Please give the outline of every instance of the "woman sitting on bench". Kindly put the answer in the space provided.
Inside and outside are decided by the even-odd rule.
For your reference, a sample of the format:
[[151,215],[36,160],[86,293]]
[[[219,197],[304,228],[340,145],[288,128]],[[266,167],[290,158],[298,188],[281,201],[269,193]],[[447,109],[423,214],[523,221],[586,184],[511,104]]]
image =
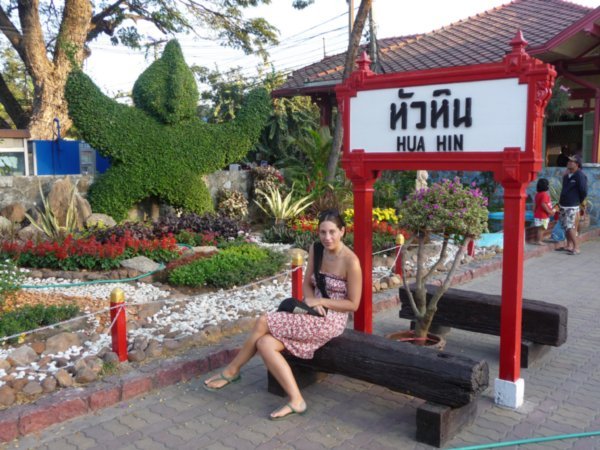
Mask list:
[[[315,350],[321,347],[333,338],[341,335],[346,327],[349,312],[358,310],[362,288],[362,274],[358,258],[342,241],[345,231],[345,224],[338,210],[328,210],[319,214],[319,241],[314,243],[309,250],[309,258],[303,284],[304,302],[315,311],[311,314],[295,314],[287,312],[271,312],[260,317],[236,357],[220,373],[204,381],[204,388],[213,391],[219,390],[230,384],[239,381],[241,368],[258,352],[261,356],[268,370],[277,380],[289,397],[288,403],[270,414],[270,420],[281,420],[293,414],[304,414],[307,410],[307,405],[299,389],[289,365],[281,353],[285,350],[298,358],[311,359]],[[321,256],[315,260],[315,253]]]

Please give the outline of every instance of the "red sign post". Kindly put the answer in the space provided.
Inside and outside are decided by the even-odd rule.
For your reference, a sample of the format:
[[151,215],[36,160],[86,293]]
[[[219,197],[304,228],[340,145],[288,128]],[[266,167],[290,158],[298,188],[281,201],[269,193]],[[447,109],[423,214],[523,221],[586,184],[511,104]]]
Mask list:
[[[340,113],[343,114],[344,134],[342,165],[353,184],[355,217],[355,250],[363,268],[363,289],[361,306],[355,315],[354,328],[367,333],[372,332],[372,210],[373,184],[381,170],[442,170],[491,171],[504,188],[505,216],[501,320],[500,373],[496,385],[496,401],[507,406],[519,407],[522,401],[523,381],[520,377],[521,310],[522,302],[525,190],[541,168],[541,150],[544,109],[550,97],[556,73],[552,67],[532,57],[525,52],[526,43],[520,31],[511,42],[512,50],[502,61],[495,63],[378,75],[369,70],[370,61],[364,53],[358,61],[358,68],[336,91]],[[509,382],[508,389],[499,388],[498,380]]]

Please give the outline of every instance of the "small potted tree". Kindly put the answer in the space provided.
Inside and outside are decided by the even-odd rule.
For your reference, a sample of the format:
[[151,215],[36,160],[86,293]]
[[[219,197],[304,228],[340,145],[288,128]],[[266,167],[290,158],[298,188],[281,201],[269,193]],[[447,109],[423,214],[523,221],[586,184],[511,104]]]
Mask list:
[[[450,282],[470,242],[487,230],[488,200],[475,185],[463,186],[458,177],[453,180],[443,180],[426,188],[417,190],[408,196],[401,204],[399,210],[399,226],[410,232],[412,236],[402,250],[402,277],[405,290],[415,317],[414,339],[416,343],[425,342],[439,301],[450,286]],[[404,253],[408,247],[416,245],[417,256],[415,280],[411,290],[405,275],[406,258]],[[427,243],[434,234],[439,235],[441,242],[439,253],[431,266],[426,263],[425,250]],[[432,296],[428,299],[426,285],[439,267],[451,265]],[[452,256],[451,248],[451,241],[459,247]]]

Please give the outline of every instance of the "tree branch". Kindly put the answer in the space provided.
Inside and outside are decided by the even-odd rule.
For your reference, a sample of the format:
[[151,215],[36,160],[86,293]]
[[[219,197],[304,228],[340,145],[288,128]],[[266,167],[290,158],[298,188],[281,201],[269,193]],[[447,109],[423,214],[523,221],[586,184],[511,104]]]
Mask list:
[[19,31],[14,25],[6,13],[4,9],[0,5],[0,28],[13,47],[17,52],[23,61],[25,61],[25,51],[23,45],[23,36]]
[[422,319],[424,316],[419,310],[416,305],[412,292],[409,287],[407,281],[405,270],[405,257],[406,249],[416,240],[414,235],[401,247],[401,255],[400,255],[402,263],[401,266],[401,271],[403,286],[407,294],[411,308],[414,314],[417,319]]
[[0,102],[4,107],[6,112],[17,128],[21,129],[26,128],[29,120],[28,116],[22,108],[6,83],[1,73],[0,74]]
[[438,267],[446,256],[448,246],[449,238],[448,236],[444,236],[444,238],[441,251],[440,250],[440,255],[437,261],[432,266],[426,275],[425,274],[424,280],[427,280],[433,273]]

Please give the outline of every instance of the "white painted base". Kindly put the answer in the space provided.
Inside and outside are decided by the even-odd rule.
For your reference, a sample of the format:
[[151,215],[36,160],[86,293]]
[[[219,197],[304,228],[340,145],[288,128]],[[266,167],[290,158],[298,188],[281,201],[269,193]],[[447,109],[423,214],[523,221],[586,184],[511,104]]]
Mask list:
[[516,409],[522,406],[524,399],[524,380],[521,378],[513,382],[497,378],[495,380],[495,403],[500,406]]

